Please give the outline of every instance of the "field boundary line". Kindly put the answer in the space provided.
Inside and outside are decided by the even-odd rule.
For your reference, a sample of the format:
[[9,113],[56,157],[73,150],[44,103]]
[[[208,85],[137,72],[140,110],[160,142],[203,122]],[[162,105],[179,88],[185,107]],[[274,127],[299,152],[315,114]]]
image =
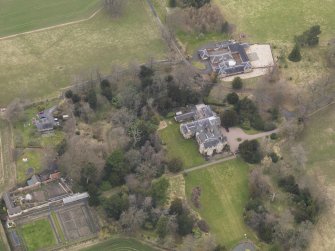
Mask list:
[[80,23],[91,20],[93,18],[103,9],[101,8],[97,10],[92,14],[92,15],[87,18],[69,22],[61,24],[50,26],[43,28],[41,28],[25,32],[19,33],[14,34],[2,37],[0,37],[0,41],[16,37],[23,35],[26,35],[36,33],[53,29],[67,26]]

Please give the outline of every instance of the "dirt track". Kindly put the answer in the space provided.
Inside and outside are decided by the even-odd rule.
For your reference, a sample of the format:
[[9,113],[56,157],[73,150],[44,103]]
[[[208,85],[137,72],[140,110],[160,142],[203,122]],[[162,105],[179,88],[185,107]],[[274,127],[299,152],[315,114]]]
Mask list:
[[79,23],[87,21],[95,17],[101,10],[101,8],[96,11],[89,17],[85,19],[81,19],[76,21],[69,22],[57,25],[55,25],[43,28],[37,29],[30,31],[19,33],[14,34],[12,35],[1,37],[0,36],[0,41],[16,37],[21,35],[25,35],[35,33],[44,31],[56,28],[62,27]]

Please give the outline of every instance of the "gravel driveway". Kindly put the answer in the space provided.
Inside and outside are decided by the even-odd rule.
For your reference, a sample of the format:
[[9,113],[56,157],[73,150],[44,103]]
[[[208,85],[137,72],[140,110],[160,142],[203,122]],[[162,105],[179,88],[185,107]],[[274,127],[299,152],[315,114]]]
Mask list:
[[[232,152],[236,152],[238,149],[239,144],[246,140],[251,140],[265,137],[273,133],[278,131],[278,129],[272,130],[273,131],[264,132],[256,134],[250,135],[245,133],[242,129],[237,127],[232,127],[234,128],[229,128],[229,132],[227,132],[224,128],[220,129],[222,130],[222,134],[227,137],[228,144],[230,145],[230,149]],[[240,141],[236,140],[238,139],[242,139]]]

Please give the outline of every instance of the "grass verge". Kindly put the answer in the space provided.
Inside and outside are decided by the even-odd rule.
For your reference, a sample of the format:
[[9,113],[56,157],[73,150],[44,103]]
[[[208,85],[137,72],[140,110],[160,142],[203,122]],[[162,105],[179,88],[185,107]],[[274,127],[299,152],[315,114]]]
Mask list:
[[66,239],[65,241],[65,236],[63,231],[62,230],[60,223],[57,216],[55,212],[51,212],[51,215],[56,228],[58,234],[60,238],[62,243],[65,243]]

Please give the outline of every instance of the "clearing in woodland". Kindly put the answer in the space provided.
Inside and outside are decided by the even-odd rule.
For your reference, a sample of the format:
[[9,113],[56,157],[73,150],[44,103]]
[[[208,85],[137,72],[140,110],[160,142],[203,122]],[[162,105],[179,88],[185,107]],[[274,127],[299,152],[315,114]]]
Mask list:
[[[249,197],[248,190],[248,180],[249,166],[240,159],[225,162],[220,164],[216,164],[207,168],[189,173],[185,176],[186,184],[186,193],[190,204],[210,226],[210,232],[214,234],[217,242],[223,244],[230,249],[240,241],[244,239],[246,234],[249,239],[256,240],[255,234],[244,224],[243,217],[243,211],[246,203]],[[192,200],[192,191],[195,187],[199,187],[201,191],[200,198],[200,208],[195,208]]]
[[92,13],[100,7],[100,0],[40,0],[0,0],[0,37],[47,27],[89,17]]
[[34,100],[38,97],[49,97],[56,96],[59,89],[83,80],[89,79],[98,68],[103,74],[109,74],[114,65],[126,65],[131,62],[147,62],[152,56],[156,59],[161,59],[165,57],[166,48],[152,14],[145,0],[138,0],[134,1],[127,1],[123,15],[119,18],[112,18],[103,11],[88,21],[58,28],[20,36],[0,41],[0,77],[1,81],[0,106],[8,104],[15,97]]

